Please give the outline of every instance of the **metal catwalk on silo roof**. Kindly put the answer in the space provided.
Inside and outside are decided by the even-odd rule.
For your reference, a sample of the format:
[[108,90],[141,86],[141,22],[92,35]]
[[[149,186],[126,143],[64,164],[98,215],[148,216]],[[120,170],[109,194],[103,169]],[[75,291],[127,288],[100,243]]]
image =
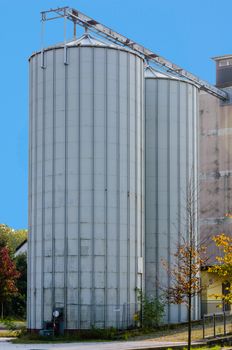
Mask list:
[[185,78],[189,81],[199,86],[200,89],[206,91],[220,99],[225,100],[228,98],[227,92],[220,89],[212,85],[191,73],[174,63],[146,48],[140,44],[130,39],[108,27],[99,22],[76,9],[68,7],[62,7],[41,12],[41,18],[42,24],[46,21],[48,21],[59,18],[64,18],[64,32],[66,32],[66,21],[69,20],[73,22],[74,26],[74,35],[76,32],[76,26],[77,24],[85,28],[87,28],[98,35],[102,36],[108,40],[118,44],[126,47],[135,51],[141,55],[149,62],[158,65],[161,69],[165,69],[172,72],[174,74]]

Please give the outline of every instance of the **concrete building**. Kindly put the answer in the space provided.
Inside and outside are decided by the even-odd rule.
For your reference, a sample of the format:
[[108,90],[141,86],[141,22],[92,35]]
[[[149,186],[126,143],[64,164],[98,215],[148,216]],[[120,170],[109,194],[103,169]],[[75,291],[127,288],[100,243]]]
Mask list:
[[27,254],[28,252],[28,242],[26,238],[16,249],[14,255],[16,257],[20,255],[21,254]]
[[[200,223],[201,241],[208,246],[208,253],[210,257],[209,265],[213,263],[215,255],[218,253],[212,240],[213,236],[223,232],[230,235],[232,231],[232,220],[228,217],[232,212],[232,98],[231,100],[232,92],[232,55],[227,55],[214,58],[216,65],[216,86],[228,92],[229,97],[228,101],[223,102],[209,94],[201,92],[199,109],[200,113],[200,177]],[[212,293],[206,292],[203,298],[203,309],[206,312],[214,312],[219,310],[215,307],[219,304],[213,300]],[[220,281],[219,287],[217,277],[212,275],[202,277],[206,280],[210,280],[211,288],[222,291],[224,281]],[[204,270],[203,275],[208,273]]]

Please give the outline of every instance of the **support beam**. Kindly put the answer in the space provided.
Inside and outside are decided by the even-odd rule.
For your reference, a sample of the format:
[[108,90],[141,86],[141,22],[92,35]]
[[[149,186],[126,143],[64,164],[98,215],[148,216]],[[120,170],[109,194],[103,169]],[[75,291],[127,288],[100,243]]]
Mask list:
[[[92,31],[112,42],[128,47],[142,55],[148,62],[152,62],[161,67],[176,74],[178,76],[183,77],[197,85],[200,89],[205,91],[209,93],[222,100],[226,100],[228,98],[228,94],[223,90],[219,89],[182,68],[161,56],[148,49],[128,38],[116,32],[110,28],[102,24],[90,17],[86,15],[75,9],[67,7],[62,7],[64,8],[50,9],[50,10],[41,12],[42,16],[42,21],[54,19],[67,16],[68,19],[81,26],[85,28],[88,27]],[[52,18],[52,14],[56,16]]]

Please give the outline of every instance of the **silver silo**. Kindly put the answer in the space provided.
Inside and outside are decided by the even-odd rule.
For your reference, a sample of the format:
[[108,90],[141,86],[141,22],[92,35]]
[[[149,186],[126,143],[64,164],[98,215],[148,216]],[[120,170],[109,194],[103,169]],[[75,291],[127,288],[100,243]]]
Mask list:
[[[145,167],[145,231],[146,243],[145,254],[146,258],[145,275],[146,292],[148,296],[160,296],[162,288],[171,284],[167,271],[163,268],[162,259],[166,260],[170,266],[172,262],[172,256],[175,252],[182,236],[186,236],[186,217],[187,193],[186,188],[190,182],[193,189],[197,189],[198,147],[198,91],[197,86],[171,75],[155,71],[151,67],[147,67],[145,73],[145,107],[146,139],[145,148],[146,152]],[[170,305],[166,311],[166,322],[175,322],[185,321],[187,317],[187,312],[184,306]],[[194,300],[193,318],[198,318],[198,301]],[[197,202],[193,205],[196,209]]]
[[64,310],[64,328],[70,330],[94,327],[125,326],[130,325],[135,311],[136,297],[135,287],[142,288],[143,282],[143,239],[144,195],[143,190],[144,137],[143,96],[144,74],[143,59],[133,52],[118,46],[98,41],[87,33],[79,39],[68,43],[65,49],[63,44],[51,47],[30,56],[30,88],[29,219],[29,284],[28,307],[28,329],[37,330],[43,328],[43,321],[51,320],[53,310],[58,307]]

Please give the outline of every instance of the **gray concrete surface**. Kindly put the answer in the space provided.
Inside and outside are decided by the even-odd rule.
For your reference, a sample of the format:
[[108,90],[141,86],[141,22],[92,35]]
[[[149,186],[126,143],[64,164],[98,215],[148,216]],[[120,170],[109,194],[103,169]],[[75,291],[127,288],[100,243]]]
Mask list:
[[3,337],[0,341],[0,350],[47,350],[51,349],[56,350],[56,349],[63,350],[75,349],[80,350],[121,350],[144,349],[150,349],[164,347],[168,347],[180,345],[186,345],[186,343],[176,342],[162,342],[149,340],[143,341],[138,341],[116,342],[93,342],[77,343],[55,344],[13,344],[5,339]]

